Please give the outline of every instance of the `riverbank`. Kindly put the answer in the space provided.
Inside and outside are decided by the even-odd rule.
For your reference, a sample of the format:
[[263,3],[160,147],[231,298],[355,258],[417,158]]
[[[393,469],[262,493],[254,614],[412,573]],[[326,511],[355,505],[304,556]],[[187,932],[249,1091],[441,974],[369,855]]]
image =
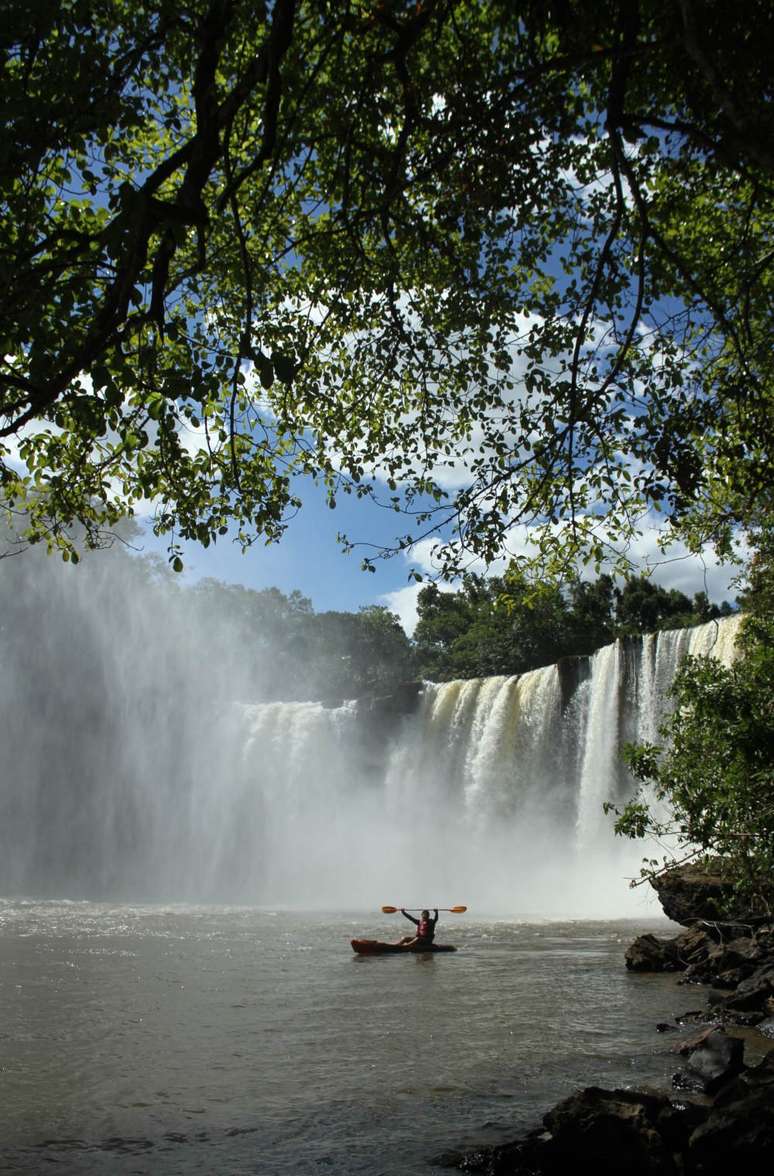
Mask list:
[[[705,1002],[670,1021],[656,1024],[653,1031],[674,1036],[675,1071],[671,1090],[585,1087],[547,1111],[539,1126],[509,1143],[453,1152],[433,1158],[436,1165],[484,1176],[564,1176],[572,1167],[604,1176],[724,1176],[741,1165],[746,1176],[770,1173],[774,1159],[774,922],[748,916],[729,907],[730,894],[716,874],[704,868],[685,867],[661,878],[656,886],[664,913],[687,929],[668,939],[649,934],[638,937],[626,951],[625,966],[632,972],[681,972],[678,984],[701,987]],[[754,1065],[744,1061],[746,1052],[764,1055]]]

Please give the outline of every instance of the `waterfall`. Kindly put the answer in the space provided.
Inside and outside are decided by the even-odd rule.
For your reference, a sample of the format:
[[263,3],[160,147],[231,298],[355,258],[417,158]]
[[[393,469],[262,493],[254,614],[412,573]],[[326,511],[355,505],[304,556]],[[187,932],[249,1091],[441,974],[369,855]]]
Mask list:
[[619,705],[621,690],[621,644],[617,642],[598,651],[592,659],[592,670],[589,684],[585,730],[581,740],[584,751],[578,798],[577,835],[581,852],[592,853],[597,845],[603,821],[603,801],[614,799],[617,789],[614,785],[618,772],[619,724]]
[[619,756],[623,741],[657,738],[658,726],[668,707],[668,689],[685,654],[714,654],[727,664],[733,659],[738,616],[687,630],[678,630],[615,643],[578,662],[576,686],[564,697],[559,668],[554,666],[518,676],[427,684],[418,714],[406,722],[389,758],[386,783],[389,814],[403,813],[407,822],[400,846],[401,872],[418,894],[426,894],[430,879],[441,878],[489,908],[515,901],[533,912],[623,909],[626,880],[637,876],[643,846],[612,837],[612,819],[604,814],[603,801],[623,801],[634,787]]
[[654,739],[676,668],[686,653],[709,653],[731,660],[739,618],[617,643],[586,658],[516,676],[425,685],[415,712],[378,731],[362,704],[242,702],[244,649],[208,645],[176,598],[124,558],[119,577],[95,556],[88,571],[51,565],[37,578],[14,564],[6,574],[18,580],[0,628],[0,893],[70,897],[238,901],[261,904],[349,908],[465,902],[479,910],[540,914],[621,913],[627,906],[626,876],[635,876],[642,847],[614,839],[601,802],[623,798],[630,786],[618,754],[623,739]]

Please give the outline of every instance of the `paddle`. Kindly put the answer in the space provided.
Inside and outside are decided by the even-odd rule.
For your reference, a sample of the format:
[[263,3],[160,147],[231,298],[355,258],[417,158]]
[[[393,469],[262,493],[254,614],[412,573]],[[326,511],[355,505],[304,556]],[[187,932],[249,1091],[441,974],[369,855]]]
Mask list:
[[[450,908],[404,908],[402,909],[411,910],[436,909],[452,913],[465,913],[467,910],[467,906],[463,905],[457,905]],[[403,908],[387,905],[383,905],[381,909],[383,913],[397,913]]]

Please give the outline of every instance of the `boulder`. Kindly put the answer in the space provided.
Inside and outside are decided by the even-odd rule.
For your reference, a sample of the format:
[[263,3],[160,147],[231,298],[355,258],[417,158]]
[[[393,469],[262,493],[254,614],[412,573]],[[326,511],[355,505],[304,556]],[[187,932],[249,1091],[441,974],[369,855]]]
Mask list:
[[715,1097],[712,1103],[716,1106],[725,1106],[743,1100],[754,1091],[766,1090],[774,1103],[774,1050],[770,1050],[757,1065],[746,1069],[735,1079],[724,1087]]
[[682,1155],[687,1147],[690,1137],[699,1125],[704,1122],[709,1112],[709,1108],[706,1104],[672,1098],[658,1115],[657,1126],[668,1147],[678,1156]]
[[682,982],[695,982],[711,984],[721,988],[734,988],[753,973],[760,955],[754,939],[750,937],[738,937],[729,941],[715,944],[708,940],[708,949],[701,955],[696,955],[687,966]]
[[656,889],[660,903],[667,917],[686,926],[691,926],[701,921],[714,922],[738,922],[739,916],[734,911],[733,887],[723,878],[720,866],[717,862],[710,861],[705,863],[692,863],[671,869],[651,879],[652,886]]
[[567,1176],[567,1172],[588,1171],[601,1176],[679,1176],[683,1173],[682,1159],[691,1136],[707,1117],[710,1108],[682,1100],[678,1102],[663,1094],[645,1091],[609,1090],[593,1087],[579,1091],[552,1109],[544,1118],[545,1131],[536,1130],[511,1143],[444,1154],[433,1159],[434,1164],[484,1176]]
[[633,971],[679,971],[700,965],[714,945],[709,936],[703,931],[697,928],[692,928],[682,932],[674,938],[664,939],[651,934],[646,934],[639,937],[627,949],[625,957],[627,969]]
[[673,1084],[676,1088],[691,1090],[707,1094],[714,1094],[731,1079],[741,1073],[744,1068],[744,1042],[738,1038],[728,1036],[721,1027],[711,1027],[672,1048],[688,1058],[687,1066],[673,1076]]
[[747,1012],[760,1013],[761,1021],[766,1015],[768,1006],[767,1002],[774,994],[774,963],[767,963],[758,968],[738,985],[733,993],[719,1002],[719,1008],[734,1012]]
[[625,955],[626,968],[631,971],[659,972],[680,970],[681,965],[677,957],[673,939],[663,939],[651,934],[645,934],[638,937],[627,949]]
[[743,1169],[745,1176],[768,1176],[774,1165],[774,1050],[758,1066],[750,1069],[717,1097],[704,1122],[698,1125],[690,1136],[686,1156],[686,1172],[694,1176],[728,1176],[728,1171]]
[[564,1175],[580,1165],[598,1176],[620,1176],[622,1169],[630,1176],[676,1176],[678,1169],[673,1152],[673,1140],[666,1141],[659,1128],[660,1119],[671,1116],[671,1103],[665,1095],[623,1090],[608,1090],[592,1087],[578,1092],[555,1107],[543,1118],[551,1137],[544,1145],[539,1171]]

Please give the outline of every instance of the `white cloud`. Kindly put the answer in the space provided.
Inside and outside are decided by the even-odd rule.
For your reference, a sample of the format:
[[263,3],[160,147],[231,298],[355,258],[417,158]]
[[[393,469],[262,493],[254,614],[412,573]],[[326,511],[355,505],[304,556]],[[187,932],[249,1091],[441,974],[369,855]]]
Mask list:
[[[644,530],[642,535],[632,546],[629,553],[633,561],[645,571],[651,567],[653,581],[666,589],[676,589],[690,596],[697,592],[706,591],[711,601],[720,602],[725,599],[733,600],[737,592],[731,583],[739,573],[739,567],[729,564],[721,564],[713,548],[708,545],[699,554],[692,554],[681,541],[674,543],[663,553],[658,546],[658,527],[652,526]],[[740,541],[738,549],[740,556],[745,560],[751,552],[746,542]]]
[[378,602],[385,605],[389,610],[397,615],[405,632],[412,637],[418,620],[417,609],[417,598],[422,585],[415,583],[385,594],[378,598]]
[[[405,631],[410,638],[413,634],[418,620],[417,607],[418,594],[425,585],[421,583],[414,583],[402,588],[385,594],[379,598],[379,603],[383,604],[397,615]],[[457,590],[454,585],[442,582],[437,585],[440,591],[447,592],[453,592]]]

